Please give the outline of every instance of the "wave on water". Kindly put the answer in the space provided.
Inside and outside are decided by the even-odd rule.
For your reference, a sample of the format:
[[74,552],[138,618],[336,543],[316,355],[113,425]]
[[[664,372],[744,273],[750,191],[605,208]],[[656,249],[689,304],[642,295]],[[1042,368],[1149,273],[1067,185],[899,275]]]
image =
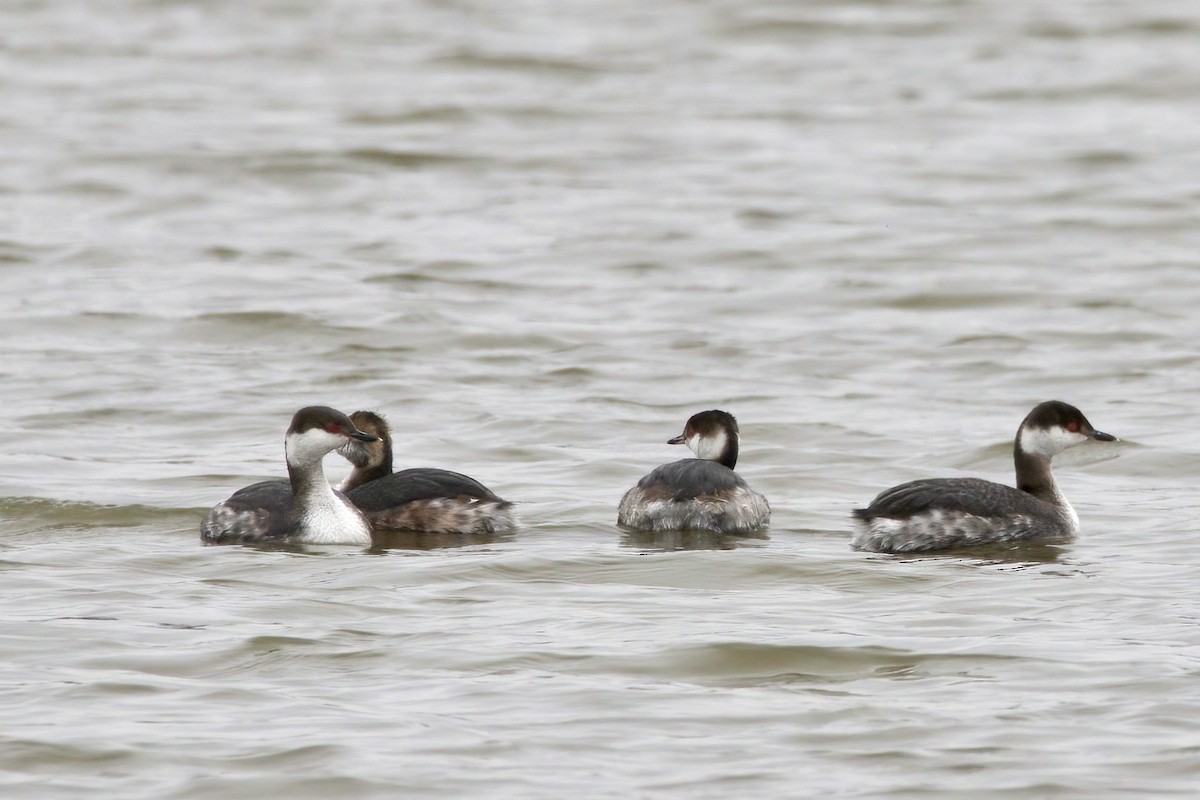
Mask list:
[[34,497],[0,497],[0,532],[35,532],[42,531],[148,527],[156,531],[173,530],[197,525],[198,511],[192,509],[162,508],[138,504],[124,505],[112,505],[90,502]]

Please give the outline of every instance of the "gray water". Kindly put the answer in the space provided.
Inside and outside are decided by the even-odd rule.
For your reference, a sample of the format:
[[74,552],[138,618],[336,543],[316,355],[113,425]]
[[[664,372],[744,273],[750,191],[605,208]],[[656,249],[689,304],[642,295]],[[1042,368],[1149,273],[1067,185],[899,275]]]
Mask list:
[[[0,7],[0,399],[0,792],[6,798],[650,797],[1193,798],[1200,783],[1199,434],[1195,421],[1199,349],[1200,10],[1193,1],[687,2],[242,2],[11,0]],[[285,550],[200,546],[201,515],[242,484],[283,474],[282,435],[295,408],[315,403],[383,411],[396,429],[399,465],[460,469],[518,503],[525,525],[516,536],[461,547]],[[1012,432],[1037,401],[1071,401],[1122,443],[1076,447],[1055,462],[1084,528],[1076,543],[906,558],[852,552],[848,511],[898,481],[951,474],[1011,481]],[[741,474],[773,503],[768,537],[634,536],[615,527],[616,500],[646,470],[682,454],[665,444],[692,412],[718,406],[742,422]]]

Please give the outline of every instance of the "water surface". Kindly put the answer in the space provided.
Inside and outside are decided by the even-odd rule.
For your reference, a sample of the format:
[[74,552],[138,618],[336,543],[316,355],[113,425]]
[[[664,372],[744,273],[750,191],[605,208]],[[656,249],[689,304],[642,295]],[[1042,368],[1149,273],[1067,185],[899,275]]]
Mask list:
[[[886,2],[262,3],[134,1],[106,5],[27,0],[0,8],[0,275],[0,388],[9,415],[0,433],[0,789],[10,798],[641,797],[1192,797],[1200,777],[1200,558],[1195,544],[1200,441],[1196,428],[1200,229],[1196,225],[1200,13],[1188,2]],[[399,465],[460,469],[520,504],[525,526],[516,536],[452,547],[269,549],[200,546],[197,525],[206,508],[248,482],[282,474],[282,435],[295,408],[314,403],[381,410],[395,427]],[[903,479],[966,474],[1011,481],[1011,435],[1030,406],[1051,397],[1074,403],[1121,444],[1077,447],[1055,463],[1085,530],[1074,544],[906,558],[850,551],[848,511]],[[642,473],[680,453],[664,444],[693,412],[718,406],[737,414],[743,431],[740,472],[773,502],[767,537],[639,536],[615,528],[616,500]]]

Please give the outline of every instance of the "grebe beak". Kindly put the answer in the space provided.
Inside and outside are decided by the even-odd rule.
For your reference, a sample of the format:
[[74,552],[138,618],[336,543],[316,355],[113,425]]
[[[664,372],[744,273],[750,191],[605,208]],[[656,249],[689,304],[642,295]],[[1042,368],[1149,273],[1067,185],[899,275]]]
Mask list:
[[673,445],[682,444],[686,444],[686,437],[682,434],[667,440],[667,444]]
[[350,438],[365,442],[371,442],[380,441],[380,437],[365,433],[356,429],[352,432],[347,434]]
[[1099,441],[1120,441],[1118,438],[1110,434],[1094,430],[1087,434],[1090,438]]

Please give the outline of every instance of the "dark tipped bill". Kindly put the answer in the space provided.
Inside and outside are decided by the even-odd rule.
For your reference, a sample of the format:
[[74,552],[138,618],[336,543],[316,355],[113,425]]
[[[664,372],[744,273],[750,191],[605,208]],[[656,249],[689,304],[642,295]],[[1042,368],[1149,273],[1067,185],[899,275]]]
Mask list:
[[1119,441],[1118,438],[1110,434],[1094,430],[1088,435],[1092,438],[1098,441]]

